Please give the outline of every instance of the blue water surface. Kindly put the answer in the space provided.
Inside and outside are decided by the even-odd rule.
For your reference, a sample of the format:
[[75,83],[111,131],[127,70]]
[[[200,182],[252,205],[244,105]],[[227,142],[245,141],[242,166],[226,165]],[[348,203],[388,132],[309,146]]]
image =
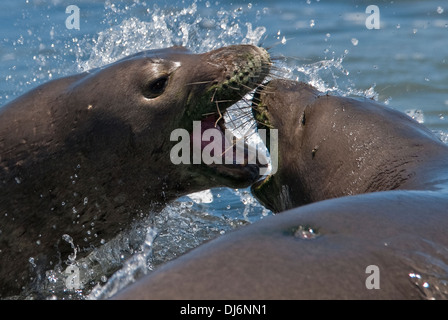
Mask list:
[[[98,34],[112,28],[133,17],[143,22],[152,21],[155,15],[161,16],[161,10],[167,16],[194,5],[197,9],[192,13],[179,16],[177,22],[171,22],[173,44],[183,44],[197,48],[197,41],[205,40],[207,32],[216,37],[214,44],[218,46],[232,43],[232,35],[224,33],[237,23],[241,32],[246,32],[246,23],[250,23],[253,29],[263,27],[265,31],[259,44],[269,47],[274,55],[286,57],[290,66],[294,67],[326,60],[342,58],[343,72],[327,75],[322,71],[322,77],[329,87],[337,87],[346,92],[351,88],[363,91],[373,88],[379,100],[401,110],[422,110],[426,124],[433,129],[446,129],[445,113],[448,106],[448,68],[446,43],[448,35],[448,4],[444,1],[343,1],[339,0],[303,1],[148,1],[102,1],[28,0],[20,1],[6,0],[1,2],[0,21],[1,28],[0,47],[0,105],[50,79],[78,72],[80,61],[91,59],[90,45],[98,38]],[[65,21],[69,15],[65,11],[70,4],[80,7],[80,30],[66,28]],[[366,8],[373,3],[379,8],[380,29],[368,29],[365,24],[367,17]],[[197,24],[196,35],[190,34],[187,43],[182,43],[182,36],[176,36],[182,23]],[[159,38],[148,36],[145,46],[140,43],[140,48],[150,48],[156,46]],[[235,42],[241,42],[242,37],[235,36]],[[132,49],[135,43],[129,42],[128,47]]]

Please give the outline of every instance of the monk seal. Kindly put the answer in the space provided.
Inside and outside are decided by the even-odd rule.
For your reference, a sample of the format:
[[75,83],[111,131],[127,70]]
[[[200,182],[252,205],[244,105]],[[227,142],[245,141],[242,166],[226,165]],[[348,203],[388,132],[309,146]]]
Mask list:
[[44,271],[64,263],[74,244],[79,256],[108,240],[150,210],[156,211],[169,201],[187,193],[219,186],[243,187],[251,184],[258,176],[258,165],[233,164],[221,165],[190,164],[176,165],[170,161],[170,150],[176,142],[169,140],[174,129],[182,128],[191,133],[194,120],[203,120],[203,124],[210,127],[210,122],[220,131],[222,112],[261,82],[268,72],[270,64],[269,55],[265,50],[251,45],[235,45],[196,55],[181,47],[144,51],[103,67],[52,81],[42,85],[0,108],[0,297],[18,293],[24,285],[45,275]]
[[252,186],[253,192],[261,202],[279,214],[267,218],[216,239],[167,264],[116,295],[114,299],[357,299],[448,299],[447,274],[448,256],[448,239],[444,231],[448,226],[447,212],[448,204],[448,148],[426,128],[407,116],[370,100],[361,100],[327,95],[304,83],[282,80],[274,80],[260,89],[254,100],[256,107],[255,115],[260,127],[278,129],[278,167],[276,173]]
[[448,295],[446,266],[448,262],[448,241],[444,233],[447,227],[446,210],[448,203],[446,195],[429,191],[404,191],[398,190],[372,193],[326,200],[307,205],[266,218],[215,239],[168,263],[116,294],[112,299],[122,300],[149,299],[216,299],[221,300],[294,299],[446,299]]
[[254,184],[251,189],[255,197],[263,204],[275,212],[283,211],[306,204],[332,198],[365,193],[400,189],[415,190],[437,190],[445,187],[447,179],[448,147],[428,129],[405,114],[380,104],[370,99],[358,100],[351,98],[327,95],[304,83],[284,80],[273,80],[254,98],[260,100],[253,112],[260,128],[274,128],[278,130],[278,169],[276,173]]

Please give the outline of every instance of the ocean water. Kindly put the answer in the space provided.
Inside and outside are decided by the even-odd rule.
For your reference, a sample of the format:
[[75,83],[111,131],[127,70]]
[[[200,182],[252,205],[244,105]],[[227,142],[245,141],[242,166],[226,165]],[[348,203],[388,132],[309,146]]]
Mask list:
[[[182,44],[195,52],[203,52],[230,44],[251,43],[268,48],[275,61],[275,75],[308,82],[322,90],[341,95],[372,98],[407,113],[436,132],[442,140],[448,141],[448,3],[444,1],[346,1],[338,0],[268,1],[217,1],[213,0],[129,1],[3,0],[0,5],[0,106],[44,82],[107,64],[127,55],[143,50]],[[51,270],[41,288],[40,297],[51,299],[100,299],[108,297],[140,276],[210,239],[271,214],[252,197],[248,189],[238,190],[218,188],[178,199],[155,219],[142,223],[96,252],[96,257],[78,261],[85,283],[84,289],[67,289],[64,270]],[[69,5],[76,5],[80,11],[79,29],[67,29],[66,19],[71,15],[65,11]],[[375,10],[366,12],[369,5],[376,5]],[[21,298],[36,298],[25,293]]]

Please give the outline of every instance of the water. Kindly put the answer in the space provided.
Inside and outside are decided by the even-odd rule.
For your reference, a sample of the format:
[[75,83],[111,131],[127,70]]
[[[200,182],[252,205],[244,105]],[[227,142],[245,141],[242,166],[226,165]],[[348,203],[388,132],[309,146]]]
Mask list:
[[[379,11],[380,29],[368,29],[365,24],[368,15],[364,12],[371,1],[285,1],[202,1],[127,1],[3,0],[0,6],[0,106],[46,81],[106,64],[138,51],[183,44],[195,52],[203,52],[230,44],[251,43],[268,47],[276,62],[275,74],[308,82],[323,90],[343,95],[370,97],[409,114],[439,134],[442,140],[448,141],[448,50],[446,46],[448,38],[448,4],[444,1],[376,1]],[[69,291],[66,285],[67,275],[64,270],[55,269],[48,272],[46,282],[41,287],[41,297],[52,299],[91,299],[106,298],[135,279],[206,241],[271,214],[254,200],[248,191],[219,188],[180,199],[168,207],[154,220],[142,222],[87,258],[70,262],[81,271],[83,289]],[[80,9],[80,29],[67,29],[65,23],[67,16],[66,7],[75,3]],[[72,256],[76,259],[76,242]]]

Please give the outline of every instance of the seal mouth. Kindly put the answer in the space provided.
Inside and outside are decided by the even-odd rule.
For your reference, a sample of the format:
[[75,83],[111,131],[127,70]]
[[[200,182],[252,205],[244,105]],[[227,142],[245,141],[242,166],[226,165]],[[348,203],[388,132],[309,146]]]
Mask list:
[[205,165],[212,172],[212,176],[219,176],[224,178],[230,183],[232,187],[246,187],[256,181],[260,176],[260,170],[261,164],[249,158],[250,152],[247,144],[236,143],[237,137],[226,127],[224,118],[219,115],[211,114],[205,116],[200,123],[200,132],[194,130],[190,135],[193,147],[193,154],[197,157],[201,157],[201,164]]
[[[238,141],[238,137],[229,129],[227,127],[223,116],[214,114],[210,114],[205,116],[201,121],[201,134],[200,149],[203,154],[209,155],[222,164],[231,165],[241,165],[243,166],[253,164],[258,166],[262,166],[262,164],[254,162],[250,157],[250,151],[246,142],[243,144],[235,143]],[[191,135],[194,143],[199,144],[195,139],[196,139],[193,132]],[[242,159],[237,155],[245,155]]]
[[[256,89],[269,73],[271,62],[268,52],[264,49],[249,45],[236,45],[215,50],[202,56],[206,62],[205,66],[210,68],[210,74],[201,82],[194,82],[187,101],[187,108],[181,126],[189,131],[193,144],[193,164],[201,163],[221,177],[212,177],[233,186],[248,186],[260,178],[260,163],[252,159],[251,149],[226,127],[224,116],[227,109],[245,99],[245,95]],[[191,119],[196,119],[192,126]],[[200,131],[197,127],[200,122]],[[194,161],[200,158],[201,161]]]

